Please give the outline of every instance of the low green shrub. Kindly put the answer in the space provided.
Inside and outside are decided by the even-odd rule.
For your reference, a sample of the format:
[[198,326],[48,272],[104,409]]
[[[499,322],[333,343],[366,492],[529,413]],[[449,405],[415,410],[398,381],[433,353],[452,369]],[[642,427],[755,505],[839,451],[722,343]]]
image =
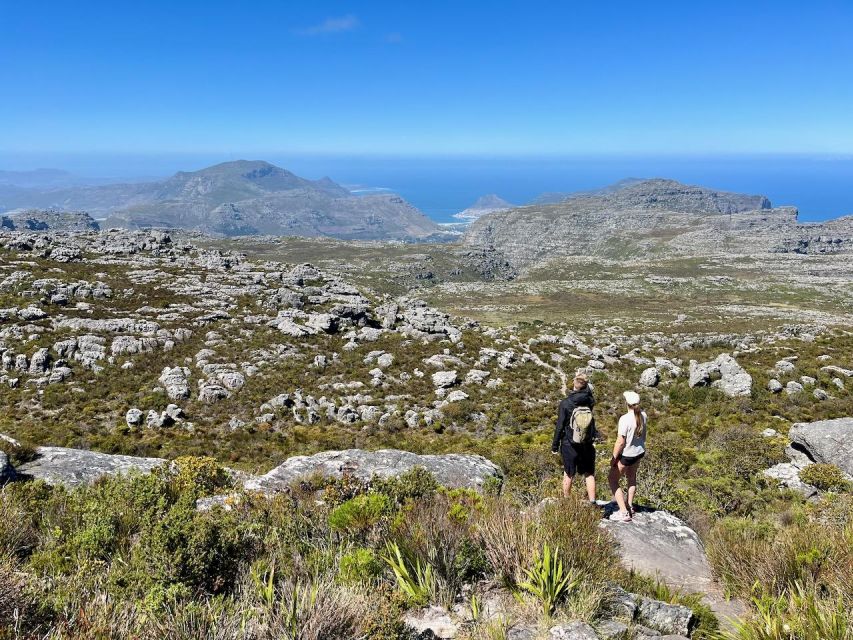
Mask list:
[[433,474],[423,467],[418,466],[399,476],[386,478],[375,478],[372,483],[372,489],[387,496],[397,504],[401,505],[410,500],[426,497],[434,493],[439,486]]
[[338,580],[345,585],[369,584],[374,582],[381,576],[384,567],[381,559],[377,557],[372,549],[364,548],[357,548],[340,556],[339,565]]
[[228,473],[215,459],[210,457],[182,456],[173,461],[168,471],[171,486],[177,494],[191,494],[197,498],[209,496],[228,487],[232,484]]
[[804,482],[813,486],[822,491],[832,491],[836,492],[849,491],[851,488],[851,482],[846,479],[841,469],[837,465],[817,463],[806,466],[800,473],[800,479]]
[[341,504],[330,512],[328,521],[332,531],[345,532],[352,534],[362,534],[379,523],[381,519],[389,513],[391,504],[387,496],[377,493],[359,495]]

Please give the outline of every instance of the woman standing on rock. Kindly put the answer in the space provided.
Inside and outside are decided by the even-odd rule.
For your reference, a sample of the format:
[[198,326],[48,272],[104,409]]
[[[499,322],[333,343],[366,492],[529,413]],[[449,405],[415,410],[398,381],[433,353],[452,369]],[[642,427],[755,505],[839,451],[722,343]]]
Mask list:
[[[647,415],[640,406],[640,397],[635,391],[627,391],[623,393],[629,410],[619,418],[617,439],[614,446],[609,477],[609,485],[619,509],[610,516],[610,520],[618,522],[631,522],[633,514],[633,504],[636,492],[636,481],[639,465],[646,452],[645,445],[647,429]],[[624,474],[628,484],[627,503],[619,481]]]

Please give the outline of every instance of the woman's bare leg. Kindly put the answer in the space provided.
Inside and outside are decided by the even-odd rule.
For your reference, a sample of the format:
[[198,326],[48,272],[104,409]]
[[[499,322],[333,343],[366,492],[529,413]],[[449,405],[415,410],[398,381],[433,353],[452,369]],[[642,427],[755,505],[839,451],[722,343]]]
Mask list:
[[619,485],[619,481],[624,470],[624,467],[621,462],[618,462],[616,467],[611,467],[608,479],[610,488],[616,502],[621,512],[626,513],[628,510],[623,492]]
[[625,469],[625,473],[628,486],[628,502],[629,512],[633,515],[633,506],[637,485],[637,473],[640,462],[638,462]]

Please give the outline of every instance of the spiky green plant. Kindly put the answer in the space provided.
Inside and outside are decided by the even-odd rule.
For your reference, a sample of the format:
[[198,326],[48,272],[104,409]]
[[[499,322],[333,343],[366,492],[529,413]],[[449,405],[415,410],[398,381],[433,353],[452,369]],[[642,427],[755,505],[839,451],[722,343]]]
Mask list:
[[719,637],[724,640],[853,640],[853,613],[845,604],[841,597],[836,599],[822,597],[813,589],[808,589],[799,583],[794,583],[786,592],[776,597],[760,596],[753,598],[755,613],[753,617],[742,622],[736,623],[734,631],[722,633]]
[[546,617],[551,617],[554,613],[558,604],[566,598],[579,584],[579,578],[574,570],[564,570],[563,562],[559,557],[559,548],[554,548],[553,553],[550,547],[546,542],[541,553],[536,556],[532,569],[525,569],[527,580],[519,584],[519,588],[535,597],[542,606],[543,612]]
[[427,562],[417,558],[412,561],[405,558],[398,544],[389,542],[386,547],[386,554],[382,558],[391,568],[395,576],[398,587],[414,604],[423,605],[428,604],[436,589],[436,581],[432,566]]

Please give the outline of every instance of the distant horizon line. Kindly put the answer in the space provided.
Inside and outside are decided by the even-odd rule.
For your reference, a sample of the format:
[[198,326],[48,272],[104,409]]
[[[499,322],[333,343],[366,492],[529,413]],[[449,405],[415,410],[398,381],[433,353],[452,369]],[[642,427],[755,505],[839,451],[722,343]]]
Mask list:
[[264,161],[266,156],[325,157],[338,157],[409,158],[413,159],[428,158],[580,158],[598,157],[603,158],[619,157],[626,158],[661,158],[684,157],[707,158],[745,157],[801,157],[835,159],[853,159],[853,151],[695,151],[583,151],[561,152],[508,151],[434,152],[350,151],[311,151],[289,150],[249,151],[243,153],[236,153],[231,151],[157,150],[134,151],[120,150],[98,150],[94,151],[72,150],[0,150],[0,157],[17,155],[62,156],[108,156],[151,157],[164,156],[181,157],[216,156],[228,158],[221,162],[244,160]]

